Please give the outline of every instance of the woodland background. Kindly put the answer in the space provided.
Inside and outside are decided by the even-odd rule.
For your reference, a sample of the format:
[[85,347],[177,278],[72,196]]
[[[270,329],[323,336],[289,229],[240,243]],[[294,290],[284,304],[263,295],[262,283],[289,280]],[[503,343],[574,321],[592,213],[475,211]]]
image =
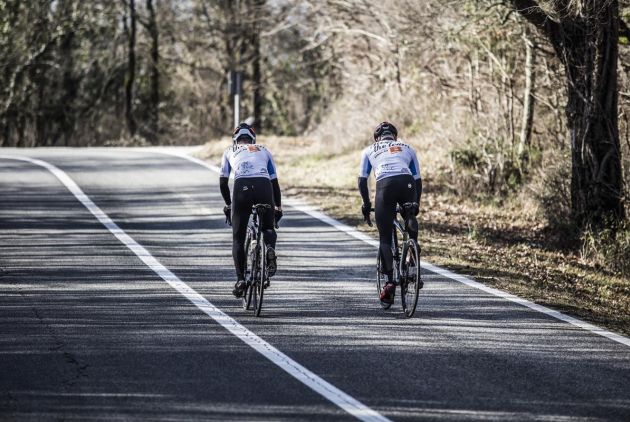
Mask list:
[[[605,98],[615,93],[621,185],[613,194],[623,210],[630,187],[630,32],[624,22],[630,21],[630,0],[502,0],[302,0],[0,0],[0,147],[209,144],[210,157],[232,129],[232,104],[227,87],[227,74],[231,69],[245,72],[242,116],[252,116],[259,134],[280,149],[285,146],[305,151],[294,164],[317,171],[339,156],[351,157],[371,140],[373,127],[384,119],[396,123],[402,138],[419,149],[427,194],[423,212],[428,235],[461,235],[481,246],[528,245],[522,254],[538,263],[535,251],[564,257],[562,262],[549,258],[547,267],[565,265],[574,269],[560,284],[572,292],[565,302],[588,296],[593,306],[615,307],[622,329],[630,329],[630,227],[625,212],[611,216],[597,211],[594,218],[585,219],[576,214],[571,129],[576,113],[567,113],[573,101],[567,80],[571,63],[578,73],[598,72],[600,62],[576,64],[576,57],[562,56],[562,49],[544,29],[548,22],[565,23],[569,34],[573,22],[586,22],[606,8],[617,10],[613,21],[601,23],[591,39],[606,47],[615,46],[618,85],[602,87]],[[338,182],[343,174],[331,169],[332,178],[313,177],[319,185],[353,196],[354,166],[351,175]],[[308,181],[295,179],[309,174],[286,169],[285,185],[299,193],[308,193]],[[525,13],[533,3],[551,19],[537,25],[535,15]],[[320,203],[342,218],[357,214],[355,202],[351,211]],[[468,263],[489,260],[494,253],[468,259]],[[439,250],[464,259],[468,253]],[[548,294],[553,279],[541,286]],[[455,210],[448,208],[453,203],[465,204]],[[475,216],[479,209],[485,210],[483,218]],[[532,269],[532,279],[543,277]],[[331,190],[319,192],[330,199]]]

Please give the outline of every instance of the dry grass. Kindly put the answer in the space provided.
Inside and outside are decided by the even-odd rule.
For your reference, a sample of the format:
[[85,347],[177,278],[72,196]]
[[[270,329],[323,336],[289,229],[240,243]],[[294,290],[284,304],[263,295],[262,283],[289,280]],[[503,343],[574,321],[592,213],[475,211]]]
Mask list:
[[[560,234],[550,231],[546,226],[536,202],[525,194],[498,202],[456,195],[451,189],[445,188],[443,174],[449,168],[448,147],[443,144],[429,144],[420,139],[411,139],[410,143],[416,146],[424,169],[423,177],[425,189],[421,215],[421,242],[424,259],[472,276],[484,283],[572,314],[584,319],[630,335],[630,280],[604,270],[594,262],[583,260],[578,252],[563,247],[566,243]],[[361,145],[357,143],[349,147],[336,149],[313,138],[260,137],[259,143],[269,147],[277,163],[279,178],[285,196],[301,197],[334,217],[375,235],[375,230],[361,224],[360,207],[361,202],[356,186],[356,182]],[[207,144],[201,156],[217,165],[223,151],[231,142],[227,139]]]

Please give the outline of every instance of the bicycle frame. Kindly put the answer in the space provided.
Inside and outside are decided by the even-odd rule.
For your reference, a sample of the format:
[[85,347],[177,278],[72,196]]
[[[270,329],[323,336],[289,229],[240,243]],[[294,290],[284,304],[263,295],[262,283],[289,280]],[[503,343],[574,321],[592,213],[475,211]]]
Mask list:
[[[251,218],[248,224],[248,230],[250,234],[250,239],[253,245],[255,242],[255,250],[249,252],[256,254],[260,253],[260,245],[258,241],[262,236],[262,230],[260,225],[258,221],[258,216],[257,211],[253,208]],[[254,274],[252,268],[248,268],[249,273],[249,277],[248,284],[252,285]],[[245,258],[248,259],[248,257]]]
[[249,230],[252,237],[250,238],[253,240],[257,240],[259,235],[261,235],[261,231],[258,222],[258,216],[255,210],[253,210],[252,215],[252,216],[249,223],[248,224],[248,230]]
[[[252,240],[258,240],[262,234],[262,229],[259,223],[258,219],[259,217],[256,209],[252,209],[252,215],[250,220],[248,224],[248,231],[250,232]],[[275,228],[278,229],[278,224],[275,222]]]
[[[395,283],[398,285],[400,281],[399,278],[402,271],[401,264],[401,257],[404,252],[403,248],[405,248],[409,235],[401,223],[398,218],[401,210],[398,208],[393,222],[392,239],[392,252],[394,260],[393,268],[396,272],[396,277],[394,277]],[[400,236],[402,239],[402,248],[399,247],[398,240]]]

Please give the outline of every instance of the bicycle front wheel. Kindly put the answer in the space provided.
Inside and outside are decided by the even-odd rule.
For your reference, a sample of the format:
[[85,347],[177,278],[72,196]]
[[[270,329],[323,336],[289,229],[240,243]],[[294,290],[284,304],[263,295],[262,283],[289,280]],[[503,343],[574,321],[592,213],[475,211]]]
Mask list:
[[403,309],[406,317],[411,317],[414,315],[417,305],[421,283],[419,252],[417,244],[413,239],[409,239],[406,243],[403,249],[403,254],[401,262],[401,300]]

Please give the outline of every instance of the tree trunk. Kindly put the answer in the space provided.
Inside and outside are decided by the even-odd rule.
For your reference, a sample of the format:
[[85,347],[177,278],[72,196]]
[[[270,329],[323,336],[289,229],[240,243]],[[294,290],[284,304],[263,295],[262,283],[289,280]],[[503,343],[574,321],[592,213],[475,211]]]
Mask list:
[[[31,147],[39,145],[51,146],[57,134],[54,129],[57,122],[56,116],[53,114],[54,102],[53,94],[59,86],[58,81],[59,76],[58,69],[54,68],[49,71],[43,71],[50,63],[54,63],[54,51],[59,39],[58,37],[48,37],[45,46],[34,54],[28,65],[28,83],[24,84],[25,88],[22,95],[26,95],[30,110],[26,114],[26,118],[23,133],[25,134],[21,138],[21,147]],[[48,30],[52,22],[51,5],[42,1],[38,10],[38,18],[33,31],[33,40],[37,37],[37,32]]]
[[160,99],[159,82],[160,77],[158,64],[159,58],[159,36],[155,11],[153,4],[153,0],[147,0],[146,5],[149,12],[149,19],[148,28],[151,39],[151,62],[150,93],[149,139],[153,144],[157,143],[159,131],[159,103]]
[[136,59],[135,55],[136,33],[136,19],[135,0],[129,0],[128,6],[129,18],[129,24],[127,24],[127,18],[125,15],[125,27],[128,37],[128,54],[127,75],[125,81],[125,116],[127,124],[127,128],[130,135],[133,136],[136,134],[137,126],[133,114],[133,102],[135,75]]
[[[618,127],[618,93],[617,78],[619,27],[619,0],[582,0],[574,5],[564,5],[559,22],[551,19],[535,0],[511,0],[512,5],[521,15],[538,28],[546,35],[564,66],[567,78],[568,101],[566,108],[567,122],[570,134],[572,162],[571,197],[573,219],[579,228],[613,226],[624,218],[623,193],[620,146]],[[579,13],[570,10],[579,5]]]
[[77,84],[73,77],[74,64],[73,59],[73,40],[75,35],[74,31],[70,31],[62,37],[61,41],[60,52],[63,59],[63,93],[61,102],[59,108],[61,112],[60,126],[60,137],[63,138],[65,146],[68,146],[69,140],[74,132],[75,122],[75,111],[73,106],[77,91]]
[[[14,34],[20,8],[20,0],[16,0],[11,2],[7,2],[7,9],[6,22],[10,28],[7,32],[4,44],[5,52],[5,58],[13,56],[15,48],[14,43]],[[12,133],[17,132],[16,128],[17,114],[10,105],[8,100],[4,110],[0,110],[0,122],[3,134],[0,140],[0,147],[7,145],[11,147]],[[9,85],[12,73],[16,65],[11,60],[6,62],[10,65],[5,65],[3,71],[0,92],[5,96],[5,91]]]
[[582,26],[577,26],[565,31],[566,69],[568,80],[568,101],[566,110],[572,149],[572,174],[571,187],[572,209],[575,220],[580,227],[590,224],[600,227],[609,222],[605,220],[621,220],[624,215],[622,199],[623,191],[619,135],[618,130],[618,97],[617,74],[618,50],[618,7],[615,1],[591,21]]
[[262,60],[260,42],[260,35],[262,28],[262,23],[263,9],[265,5],[265,0],[254,0],[254,9],[254,16],[258,17],[256,19],[254,31],[252,31],[252,37],[251,41],[253,50],[252,76],[253,82],[253,97],[254,127],[257,132],[261,132],[263,127],[263,115],[264,89],[262,77]]
[[[232,0],[226,0],[221,3],[222,17],[231,24],[224,29],[222,36],[224,54],[227,59],[224,64],[223,72],[226,77],[226,85],[227,80],[230,76],[230,72],[236,70],[238,63],[237,51],[238,45],[237,38],[238,28],[234,29],[234,25],[238,26],[238,17],[239,9],[236,7],[241,5]],[[226,88],[223,92],[223,98],[221,110],[221,121],[227,123],[227,128],[233,129],[232,121],[233,99]]]
[[523,108],[522,123],[520,135],[520,140],[518,150],[518,156],[521,172],[525,172],[527,168],[529,160],[529,151],[533,125],[535,98],[535,76],[536,47],[533,43],[531,38],[527,32],[523,36],[526,49],[525,76],[524,103]]
[[75,38],[73,10],[74,6],[73,1],[67,0],[60,5],[63,7],[63,24],[66,30],[60,40],[59,50],[63,75],[62,80],[63,92],[60,98],[60,102],[56,108],[60,114],[59,118],[60,132],[56,138],[57,140],[63,138],[65,146],[69,146],[69,141],[74,132],[75,124],[75,114],[74,103],[77,96],[78,84],[74,76],[74,42]]

